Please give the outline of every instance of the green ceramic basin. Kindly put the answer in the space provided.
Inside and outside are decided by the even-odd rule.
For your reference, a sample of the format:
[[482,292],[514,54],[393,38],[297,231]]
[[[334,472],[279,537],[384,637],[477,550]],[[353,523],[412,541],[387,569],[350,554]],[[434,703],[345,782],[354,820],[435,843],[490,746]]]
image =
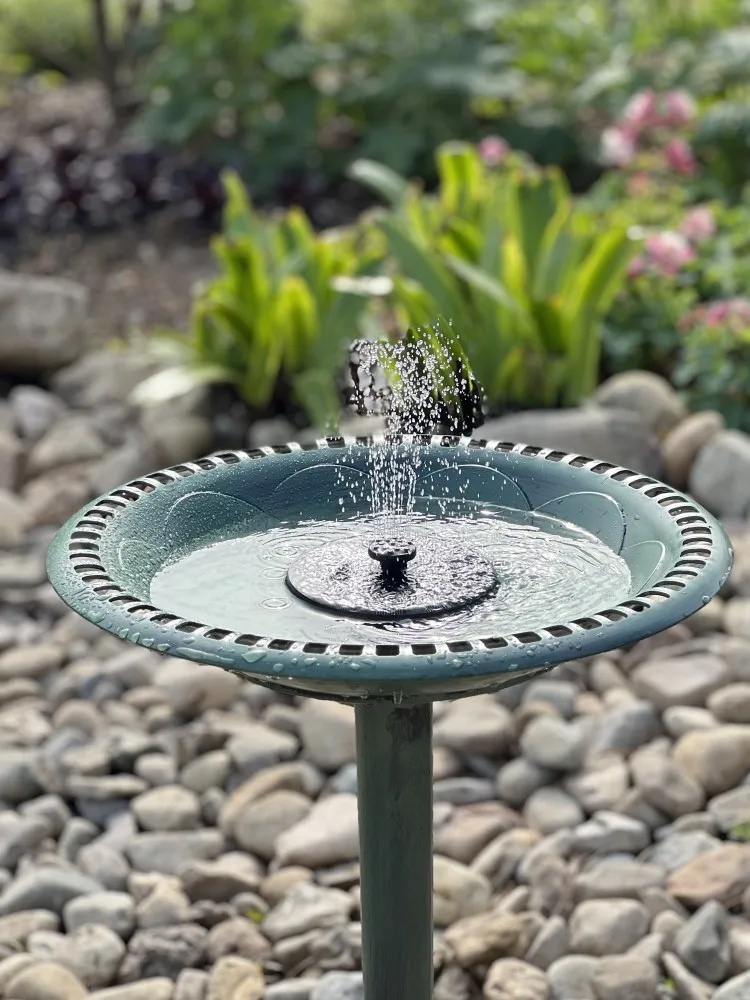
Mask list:
[[288,568],[300,555],[373,532],[373,476],[385,451],[379,439],[328,438],[311,445],[224,452],[145,476],[93,501],[63,526],[49,547],[48,570],[53,587],[74,611],[120,638],[169,655],[225,668],[255,682],[301,694],[354,702],[384,699],[407,703],[459,697],[502,688],[566,661],[628,645],[676,624],[704,606],[728,578],[732,552],[722,526],[693,500],[649,477],[595,459],[516,444],[435,436],[401,439],[400,460],[413,470],[413,530],[425,546],[438,537],[467,545],[497,566],[498,586],[492,597],[461,610],[389,622],[317,607],[293,593],[284,583]]

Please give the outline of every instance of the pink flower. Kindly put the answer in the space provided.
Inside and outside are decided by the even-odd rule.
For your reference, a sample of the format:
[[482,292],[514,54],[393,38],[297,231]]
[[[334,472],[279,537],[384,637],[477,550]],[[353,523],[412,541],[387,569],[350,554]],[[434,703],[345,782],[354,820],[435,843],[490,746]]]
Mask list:
[[665,125],[675,128],[682,128],[690,125],[695,121],[697,113],[697,106],[693,97],[686,90],[676,89],[668,92],[663,99],[663,115],[662,120]]
[[680,231],[687,239],[696,244],[703,242],[715,235],[717,228],[716,221],[712,211],[708,206],[697,206],[686,214],[680,227]]
[[698,326],[703,326],[715,329],[724,326],[734,332],[739,332],[750,327],[750,299],[739,297],[729,299],[717,300],[695,308],[683,318],[680,325],[682,329],[688,330]]
[[630,279],[634,279],[646,273],[648,266],[648,258],[644,255],[640,255],[632,259],[627,269],[627,277]]
[[675,172],[684,176],[694,176],[697,171],[697,164],[695,158],[689,145],[685,140],[677,138],[669,141],[666,145],[665,150],[665,154],[668,167]]
[[640,195],[644,195],[650,193],[652,188],[652,181],[650,175],[645,172],[641,171],[630,176],[627,181],[626,186],[627,194],[632,197],[636,197]]
[[656,270],[665,275],[673,276],[685,265],[695,259],[696,255],[694,250],[683,234],[672,231],[663,231],[648,236],[645,241],[645,248],[649,264]]
[[478,146],[479,155],[485,164],[491,167],[500,165],[506,158],[511,149],[509,145],[503,138],[496,136],[488,136],[481,140]]
[[646,89],[638,92],[632,96],[623,109],[620,120],[622,127],[627,134],[634,138],[643,131],[655,124],[656,100],[656,94],[652,89]]
[[601,153],[603,161],[611,166],[620,167],[628,166],[634,159],[636,151],[634,138],[621,127],[608,127],[601,135]]

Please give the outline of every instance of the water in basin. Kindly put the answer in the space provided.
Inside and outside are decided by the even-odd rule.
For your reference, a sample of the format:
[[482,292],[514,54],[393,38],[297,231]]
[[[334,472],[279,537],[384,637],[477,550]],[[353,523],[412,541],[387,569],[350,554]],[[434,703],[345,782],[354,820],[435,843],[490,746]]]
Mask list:
[[[629,598],[631,580],[627,562],[593,535],[579,527],[539,513],[486,507],[463,502],[460,517],[414,511],[398,518],[399,532],[415,541],[418,551],[428,550],[433,538],[458,549],[476,551],[493,564],[499,583],[493,593],[469,607],[447,613],[394,620],[373,620],[320,609],[290,592],[285,580],[290,564],[302,554],[318,548],[323,554],[331,545],[344,541],[360,543],[365,553],[370,540],[382,533],[382,519],[375,515],[281,523],[272,529],[218,542],[196,550],[159,570],[151,583],[151,599],[155,605],[177,615],[235,632],[272,636],[297,642],[350,643],[453,641],[533,630],[592,614]],[[390,531],[395,523],[391,514],[387,519]],[[462,588],[461,578],[455,578],[454,587]]]

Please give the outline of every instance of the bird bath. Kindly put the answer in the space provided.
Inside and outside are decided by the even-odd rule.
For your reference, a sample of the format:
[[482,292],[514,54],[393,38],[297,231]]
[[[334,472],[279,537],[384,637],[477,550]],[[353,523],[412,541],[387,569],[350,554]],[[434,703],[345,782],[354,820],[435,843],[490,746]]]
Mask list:
[[[365,1000],[428,1000],[433,995],[431,702],[493,691],[531,678],[556,664],[625,646],[672,626],[704,606],[726,580],[732,556],[722,527],[695,502],[652,478],[595,459],[519,444],[422,435],[383,440],[368,438],[326,438],[313,444],[224,452],[145,476],[90,503],[60,530],[49,549],[48,568],[53,587],[74,611],[120,638],[169,655],[216,666],[281,692],[351,703],[356,711]],[[372,483],[383,475],[384,448],[411,474],[409,513],[377,512]]]

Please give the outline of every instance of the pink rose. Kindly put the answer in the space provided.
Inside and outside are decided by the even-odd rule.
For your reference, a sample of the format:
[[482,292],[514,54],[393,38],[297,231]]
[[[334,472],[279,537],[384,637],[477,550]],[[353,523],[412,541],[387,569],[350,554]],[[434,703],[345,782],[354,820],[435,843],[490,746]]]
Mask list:
[[715,235],[717,228],[716,221],[712,211],[708,206],[697,206],[687,213],[680,227],[680,232],[693,243],[701,243]]
[[664,96],[662,105],[663,113],[662,121],[665,125],[675,128],[682,128],[690,125],[695,121],[697,113],[697,106],[693,97],[685,90],[678,89],[670,91]]
[[601,152],[602,158],[607,165],[618,167],[626,167],[632,162],[636,154],[635,141],[624,129],[616,126],[605,129],[601,138]]
[[645,242],[645,249],[650,264],[658,271],[666,275],[673,276],[685,265],[695,259],[696,255],[694,250],[683,234],[669,230],[648,235]]
[[652,89],[646,89],[638,92],[632,96],[623,109],[620,119],[622,128],[632,137],[636,137],[642,132],[655,124],[656,100],[656,94]]
[[478,146],[479,155],[485,164],[491,167],[500,165],[506,158],[511,149],[509,145],[503,138],[496,136],[488,136],[481,140]]
[[667,164],[671,170],[684,176],[694,176],[697,171],[697,164],[695,158],[689,145],[685,140],[677,138],[671,140],[666,144],[665,153]]

